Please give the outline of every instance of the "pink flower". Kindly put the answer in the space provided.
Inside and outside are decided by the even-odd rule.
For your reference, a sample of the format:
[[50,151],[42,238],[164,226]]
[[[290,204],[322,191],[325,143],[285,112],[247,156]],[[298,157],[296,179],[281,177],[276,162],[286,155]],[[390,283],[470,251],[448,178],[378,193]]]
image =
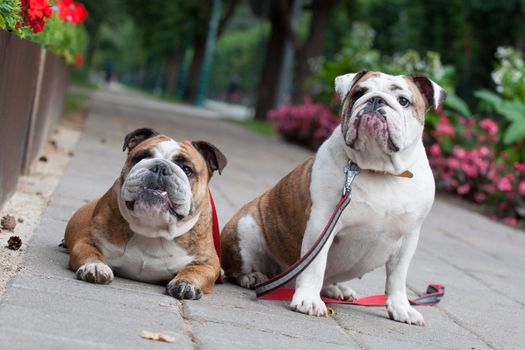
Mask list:
[[525,196],[525,180],[523,181],[521,181],[518,187],[518,191],[520,194]]
[[447,160],[447,164],[450,168],[455,169],[459,168],[460,164],[459,160],[458,160],[455,158],[448,158]]
[[466,156],[466,151],[462,147],[456,146],[453,149],[453,155],[458,158],[461,159],[465,158]]
[[492,120],[488,118],[486,118],[480,121],[480,127],[486,131],[487,131],[490,136],[495,136],[498,134],[499,128],[497,124]]
[[514,216],[510,216],[503,219],[504,224],[505,223],[512,226],[516,226],[518,224],[518,220]]
[[490,154],[490,150],[485,146],[480,147],[479,149],[481,156],[488,156]]
[[465,174],[470,177],[475,177],[478,175],[478,171],[476,167],[466,163],[462,163],[462,168]]
[[498,191],[499,190],[503,192],[508,192],[512,191],[512,185],[509,178],[507,177],[503,177],[497,184]]
[[477,203],[481,203],[485,200],[486,196],[486,195],[480,192],[476,192],[474,195],[474,199]]
[[465,183],[457,188],[457,190],[458,194],[463,195],[467,194],[470,191],[471,187],[468,183]]
[[484,191],[490,194],[493,194],[496,190],[496,186],[493,184],[488,184],[484,186]]
[[518,162],[514,164],[515,169],[521,172],[525,173],[525,163],[520,163]]
[[439,124],[434,130],[436,135],[438,136],[442,135],[449,136],[454,136],[455,132],[455,131],[452,125],[448,124]]
[[432,156],[437,156],[441,155],[441,149],[439,145],[437,144],[433,144],[430,148],[430,152]]

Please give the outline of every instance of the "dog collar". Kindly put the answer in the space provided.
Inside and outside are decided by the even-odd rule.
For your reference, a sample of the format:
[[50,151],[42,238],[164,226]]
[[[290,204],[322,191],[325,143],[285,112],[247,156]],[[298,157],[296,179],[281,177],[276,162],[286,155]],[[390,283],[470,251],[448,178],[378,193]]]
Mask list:
[[377,174],[383,175],[387,175],[400,177],[407,178],[413,178],[413,173],[407,170],[400,174],[395,174],[385,171],[372,170],[367,169],[367,171]]

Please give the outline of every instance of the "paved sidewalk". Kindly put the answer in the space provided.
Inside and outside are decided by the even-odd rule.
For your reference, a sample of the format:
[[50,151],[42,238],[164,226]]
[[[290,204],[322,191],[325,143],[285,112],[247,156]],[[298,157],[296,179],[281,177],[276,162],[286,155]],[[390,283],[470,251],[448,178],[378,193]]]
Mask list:
[[[243,204],[269,187],[310,154],[305,150],[254,133],[232,123],[186,115],[189,108],[156,108],[157,104],[133,94],[118,92],[96,92],[94,96],[86,126],[71,162],[55,192],[27,251],[25,270],[12,281],[5,294],[0,297],[0,349],[92,349],[96,348],[129,349],[156,348],[191,349],[518,349],[525,347],[525,235],[462,208],[438,199],[425,225],[417,252],[409,271],[409,287],[414,292],[423,292],[429,282],[446,284],[446,296],[437,307],[419,307],[427,323],[426,327],[409,326],[388,320],[384,308],[334,307],[335,315],[325,318],[317,318],[291,312],[287,302],[256,301],[253,292],[230,285],[218,285],[215,293],[197,301],[178,301],[165,295],[163,286],[150,285],[117,278],[108,286],[94,285],[76,280],[73,273],[67,269],[67,255],[57,248],[68,219],[75,209],[108,189],[117,176],[125,157],[121,150],[124,134],[138,127],[149,126],[178,139],[200,139],[212,142],[228,156],[229,162],[223,174],[212,179],[212,187],[222,225]],[[350,283],[360,296],[382,293],[384,286],[384,271],[380,270]],[[149,341],[139,337],[142,330],[165,333],[177,339],[171,344]]]

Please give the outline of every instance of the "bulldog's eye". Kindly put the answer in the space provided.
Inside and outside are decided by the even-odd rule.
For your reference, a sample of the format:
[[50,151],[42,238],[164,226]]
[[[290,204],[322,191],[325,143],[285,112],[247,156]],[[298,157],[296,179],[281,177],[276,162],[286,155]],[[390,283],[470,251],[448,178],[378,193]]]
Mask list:
[[194,172],[192,168],[186,165],[182,165],[184,166],[181,166],[181,168],[187,176],[188,177],[192,177],[194,174]]
[[152,156],[150,152],[146,151],[145,151],[138,154],[132,158],[132,163],[135,164],[139,163],[140,161],[144,159],[149,158]]
[[398,99],[399,104],[404,107],[408,107],[411,103],[407,98],[400,96]]
[[362,90],[355,92],[352,96],[352,103],[353,103],[358,100],[358,99],[364,95],[364,91]]

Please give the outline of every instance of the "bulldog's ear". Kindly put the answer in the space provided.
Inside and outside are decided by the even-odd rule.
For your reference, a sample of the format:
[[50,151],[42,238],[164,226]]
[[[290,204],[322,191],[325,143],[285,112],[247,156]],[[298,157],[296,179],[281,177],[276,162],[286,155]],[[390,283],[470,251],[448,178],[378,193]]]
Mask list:
[[198,151],[203,157],[207,164],[211,176],[214,171],[218,171],[220,175],[227,164],[227,159],[223,153],[217,148],[213,145],[205,141],[193,141],[192,144]]
[[351,73],[339,76],[335,78],[335,89],[340,98],[342,102],[346,96],[356,82],[369,71],[365,69],[357,73]]
[[418,89],[424,97],[426,101],[427,108],[433,107],[435,109],[443,103],[447,96],[446,91],[440,86],[430,79],[425,76],[411,76],[411,78]]
[[125,137],[123,146],[122,150],[125,151],[127,148],[128,152],[129,152],[135,147],[143,141],[160,134],[158,132],[150,128],[140,128],[127,134]]

